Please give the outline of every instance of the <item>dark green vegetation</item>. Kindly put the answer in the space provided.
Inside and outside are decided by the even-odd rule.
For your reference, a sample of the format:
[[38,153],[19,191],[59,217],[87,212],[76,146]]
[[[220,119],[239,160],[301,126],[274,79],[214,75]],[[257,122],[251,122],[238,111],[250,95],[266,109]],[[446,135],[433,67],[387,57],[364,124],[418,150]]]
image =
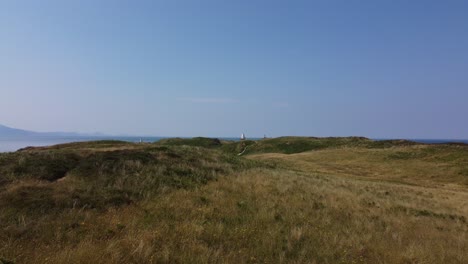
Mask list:
[[221,148],[222,150],[231,154],[236,153],[240,153],[245,149],[244,154],[271,153],[279,153],[290,154],[316,150],[320,150],[330,148],[356,147],[369,148],[387,148],[401,146],[425,145],[406,140],[385,140],[377,141],[362,137],[328,137],[324,138],[310,137],[285,137],[266,139],[254,141],[255,140],[235,141],[221,141],[217,139],[197,137],[192,139],[184,138],[172,138],[162,140],[157,144],[169,146],[179,146],[183,145],[190,146],[195,146],[209,148]]
[[[103,142],[75,143],[41,149],[32,148],[14,153],[0,154],[0,190],[7,190],[0,194],[0,206],[10,213],[2,222],[21,211],[26,214],[38,212],[44,213],[52,211],[60,211],[66,208],[82,207],[103,209],[108,207],[131,203],[152,195],[156,195],[168,188],[194,188],[214,179],[220,175],[224,175],[248,167],[251,162],[218,151],[184,146],[169,147],[154,145],[137,146],[123,142]],[[51,187],[45,182],[51,182],[65,180],[70,183],[67,187],[67,191]],[[13,190],[10,185],[19,181],[23,183]],[[132,148],[124,149],[112,149],[123,146]]]
[[206,138],[182,139],[168,139],[155,143],[136,144],[117,141],[84,142],[37,148],[27,148],[17,152],[0,154],[0,263],[171,263],[175,262],[282,263],[442,263],[465,263],[468,259],[468,208],[466,203],[468,179],[468,146],[458,144],[428,145],[405,141],[374,141],[364,138],[319,138],[286,137],[254,141],[232,142]]
[[257,141],[248,141],[231,143],[231,145],[227,144],[224,148],[228,150],[235,149],[237,150],[242,149],[239,145],[246,144],[247,146],[251,145],[244,154],[269,153],[277,153],[290,154],[316,150],[321,150],[331,148],[355,147],[368,148],[386,148],[400,146],[408,146],[417,145],[417,143],[405,140],[388,140],[376,141],[361,137],[330,137],[326,138],[306,137],[281,137],[279,138],[266,139]]
[[220,147],[222,144],[220,140],[215,138],[214,138],[195,137],[197,138],[190,138],[192,139],[184,138],[175,138],[163,139],[157,144],[160,144],[168,146],[183,146],[181,145],[190,146],[195,146],[209,148],[213,148]]

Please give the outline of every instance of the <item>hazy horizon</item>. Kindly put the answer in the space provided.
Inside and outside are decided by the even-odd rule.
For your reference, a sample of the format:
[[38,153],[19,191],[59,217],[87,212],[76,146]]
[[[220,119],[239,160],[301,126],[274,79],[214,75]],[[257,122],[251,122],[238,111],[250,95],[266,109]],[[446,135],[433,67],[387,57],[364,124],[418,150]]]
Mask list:
[[360,136],[375,138],[467,139],[468,89],[468,15],[468,1],[337,1],[162,1],[42,1],[1,1],[0,7],[0,124],[15,128],[43,132],[101,133],[115,135],[235,137],[245,132],[248,137],[277,136]]

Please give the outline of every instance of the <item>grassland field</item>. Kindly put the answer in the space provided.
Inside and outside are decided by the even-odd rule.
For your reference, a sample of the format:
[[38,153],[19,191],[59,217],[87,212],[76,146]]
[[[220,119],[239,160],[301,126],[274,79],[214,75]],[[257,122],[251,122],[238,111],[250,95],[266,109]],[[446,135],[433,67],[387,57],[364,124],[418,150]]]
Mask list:
[[65,144],[47,147],[27,148],[11,153],[0,153],[0,263],[289,263],[468,263],[468,146],[461,144],[423,144],[403,140],[375,141],[362,137],[329,138],[283,137],[253,141],[234,142],[208,138],[168,139],[159,142],[138,144],[118,141],[97,141]]

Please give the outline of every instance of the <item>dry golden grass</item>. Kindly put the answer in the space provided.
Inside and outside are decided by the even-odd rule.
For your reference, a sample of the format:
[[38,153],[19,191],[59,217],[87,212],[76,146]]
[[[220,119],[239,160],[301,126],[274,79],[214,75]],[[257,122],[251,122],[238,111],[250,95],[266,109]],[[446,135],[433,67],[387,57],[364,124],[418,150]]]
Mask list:
[[[48,263],[145,263],[168,262],[203,263],[209,262],[234,263],[451,263],[465,263],[468,259],[468,243],[466,218],[468,214],[468,194],[464,192],[395,184],[358,181],[339,177],[314,175],[288,171],[275,171],[262,169],[249,171],[234,177],[226,177],[195,190],[177,190],[150,201],[120,209],[111,209],[103,214],[70,210],[64,218],[56,220],[57,228],[45,225],[44,229],[51,228],[50,241],[35,242],[14,241],[2,247],[2,252],[23,262]],[[26,225],[34,219],[18,219]]]
[[464,147],[460,152],[457,147],[443,148],[438,148],[428,145],[397,147],[381,149],[351,148],[328,149],[302,153],[290,154],[271,153],[250,155],[250,159],[279,162],[289,168],[302,171],[344,176],[372,180],[380,180],[436,187],[445,186],[457,186],[465,189],[468,184],[468,176],[465,172],[468,168],[468,153]]
[[[63,211],[58,220],[46,215],[33,219],[18,214],[16,222],[7,226],[8,235],[0,235],[0,257],[20,263],[468,263],[468,192],[463,178],[458,172],[464,165],[458,158],[455,163],[441,154],[412,158],[402,152],[419,153],[414,147],[384,149],[367,149],[351,148],[323,150],[290,155],[274,154],[251,155],[250,159],[267,161],[282,165],[277,168],[258,167],[230,173],[204,185],[188,189],[162,189],[158,194],[129,205],[109,208],[103,211],[81,208],[70,208]],[[66,190],[72,179],[49,183],[27,181],[13,188],[28,186],[45,186],[57,190]],[[15,192],[8,188],[4,192]]]

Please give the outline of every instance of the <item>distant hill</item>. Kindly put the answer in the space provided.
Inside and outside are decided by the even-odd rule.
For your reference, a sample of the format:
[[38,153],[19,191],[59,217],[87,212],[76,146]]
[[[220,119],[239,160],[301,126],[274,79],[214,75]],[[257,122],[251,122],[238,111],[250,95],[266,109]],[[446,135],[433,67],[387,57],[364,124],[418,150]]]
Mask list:
[[19,129],[8,127],[0,124],[0,138],[10,138],[19,139],[21,138],[40,137],[48,138],[65,137],[90,136],[92,136],[93,135],[82,134],[70,132],[38,132]]
[[7,137],[16,136],[30,136],[35,134],[35,132],[24,130],[12,128],[5,126],[0,124],[0,136],[9,136]]
[[163,145],[177,146],[181,145],[214,148],[219,148],[229,153],[255,154],[266,153],[275,153],[292,154],[316,150],[359,147],[364,148],[388,148],[402,146],[424,145],[424,143],[420,143],[407,140],[374,140],[363,137],[290,137],[282,137],[257,140],[231,141],[220,141],[219,139],[196,137],[198,138],[170,138],[159,141],[158,144]]

